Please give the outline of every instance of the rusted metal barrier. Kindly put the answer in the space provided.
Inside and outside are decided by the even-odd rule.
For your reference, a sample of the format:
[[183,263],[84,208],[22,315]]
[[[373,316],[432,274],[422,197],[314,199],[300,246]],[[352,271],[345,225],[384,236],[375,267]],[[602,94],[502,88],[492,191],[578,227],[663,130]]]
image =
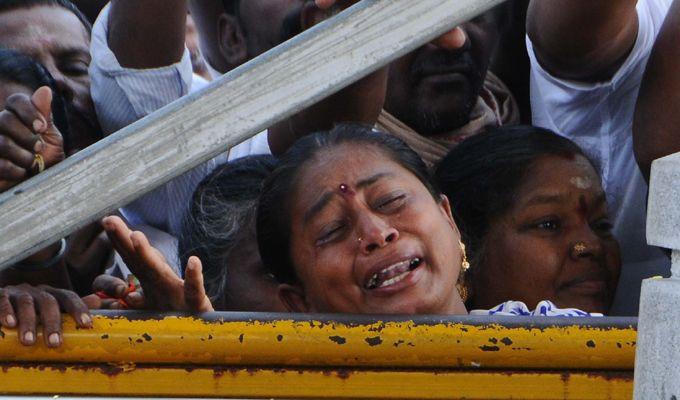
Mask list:
[[478,399],[627,399],[631,397],[636,334],[636,319],[605,319],[453,317],[418,317],[413,320],[393,317],[307,316],[220,313],[208,314],[201,319],[185,316],[165,316],[161,319],[141,313],[108,314],[96,316],[93,330],[76,330],[72,322],[65,318],[64,346],[56,350],[46,348],[41,341],[34,347],[20,347],[15,331],[5,330],[0,337],[0,393],[80,395],[305,398],[455,398]]

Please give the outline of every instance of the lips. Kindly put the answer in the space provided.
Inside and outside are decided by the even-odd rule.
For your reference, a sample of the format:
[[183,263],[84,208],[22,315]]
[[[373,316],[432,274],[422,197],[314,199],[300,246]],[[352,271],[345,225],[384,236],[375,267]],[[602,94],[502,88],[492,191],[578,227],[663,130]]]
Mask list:
[[396,284],[406,278],[409,274],[420,266],[423,262],[422,258],[418,257],[411,257],[383,267],[379,267],[376,271],[370,274],[363,287],[368,290],[382,289]]

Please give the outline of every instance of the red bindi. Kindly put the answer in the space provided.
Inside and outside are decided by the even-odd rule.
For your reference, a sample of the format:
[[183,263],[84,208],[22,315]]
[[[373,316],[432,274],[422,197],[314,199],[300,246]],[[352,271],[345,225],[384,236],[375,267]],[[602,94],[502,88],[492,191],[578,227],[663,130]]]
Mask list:
[[339,185],[339,191],[344,195],[352,195],[356,193],[349,187],[349,185],[343,183]]

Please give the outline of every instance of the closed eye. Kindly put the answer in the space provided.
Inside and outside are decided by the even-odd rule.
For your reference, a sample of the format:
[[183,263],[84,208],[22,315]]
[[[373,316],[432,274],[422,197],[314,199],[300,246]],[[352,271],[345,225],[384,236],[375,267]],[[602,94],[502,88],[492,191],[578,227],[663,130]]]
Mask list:
[[402,207],[405,202],[406,198],[406,194],[398,194],[396,195],[391,195],[386,199],[381,199],[376,207],[376,209],[384,213],[388,213],[397,211]]
[[322,246],[331,242],[337,239],[341,236],[344,231],[345,225],[341,223],[335,223],[328,226],[328,227],[322,230],[319,236],[315,242],[316,246]]

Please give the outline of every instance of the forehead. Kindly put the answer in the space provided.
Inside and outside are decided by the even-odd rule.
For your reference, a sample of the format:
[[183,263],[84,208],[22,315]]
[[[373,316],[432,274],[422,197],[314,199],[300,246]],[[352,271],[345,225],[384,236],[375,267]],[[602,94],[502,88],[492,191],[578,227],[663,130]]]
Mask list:
[[87,31],[80,20],[71,12],[61,7],[53,6],[34,6],[36,7],[14,9],[0,13],[0,46],[14,49],[33,56],[45,51],[57,52],[61,49],[70,49],[79,48],[87,51],[89,46],[89,39]]
[[579,154],[572,157],[544,156],[537,160],[524,177],[523,182],[517,190],[518,198],[526,200],[534,194],[540,191],[546,192],[584,194],[584,192],[599,195],[602,191],[600,178],[591,163],[584,157]]
[[296,203],[311,201],[326,191],[338,189],[340,184],[346,184],[352,186],[365,179],[382,173],[389,174],[390,179],[404,180],[417,183],[418,179],[410,172],[395,162],[377,147],[372,145],[343,144],[330,149],[325,149],[316,154],[314,158],[303,165],[297,178],[295,195]]

